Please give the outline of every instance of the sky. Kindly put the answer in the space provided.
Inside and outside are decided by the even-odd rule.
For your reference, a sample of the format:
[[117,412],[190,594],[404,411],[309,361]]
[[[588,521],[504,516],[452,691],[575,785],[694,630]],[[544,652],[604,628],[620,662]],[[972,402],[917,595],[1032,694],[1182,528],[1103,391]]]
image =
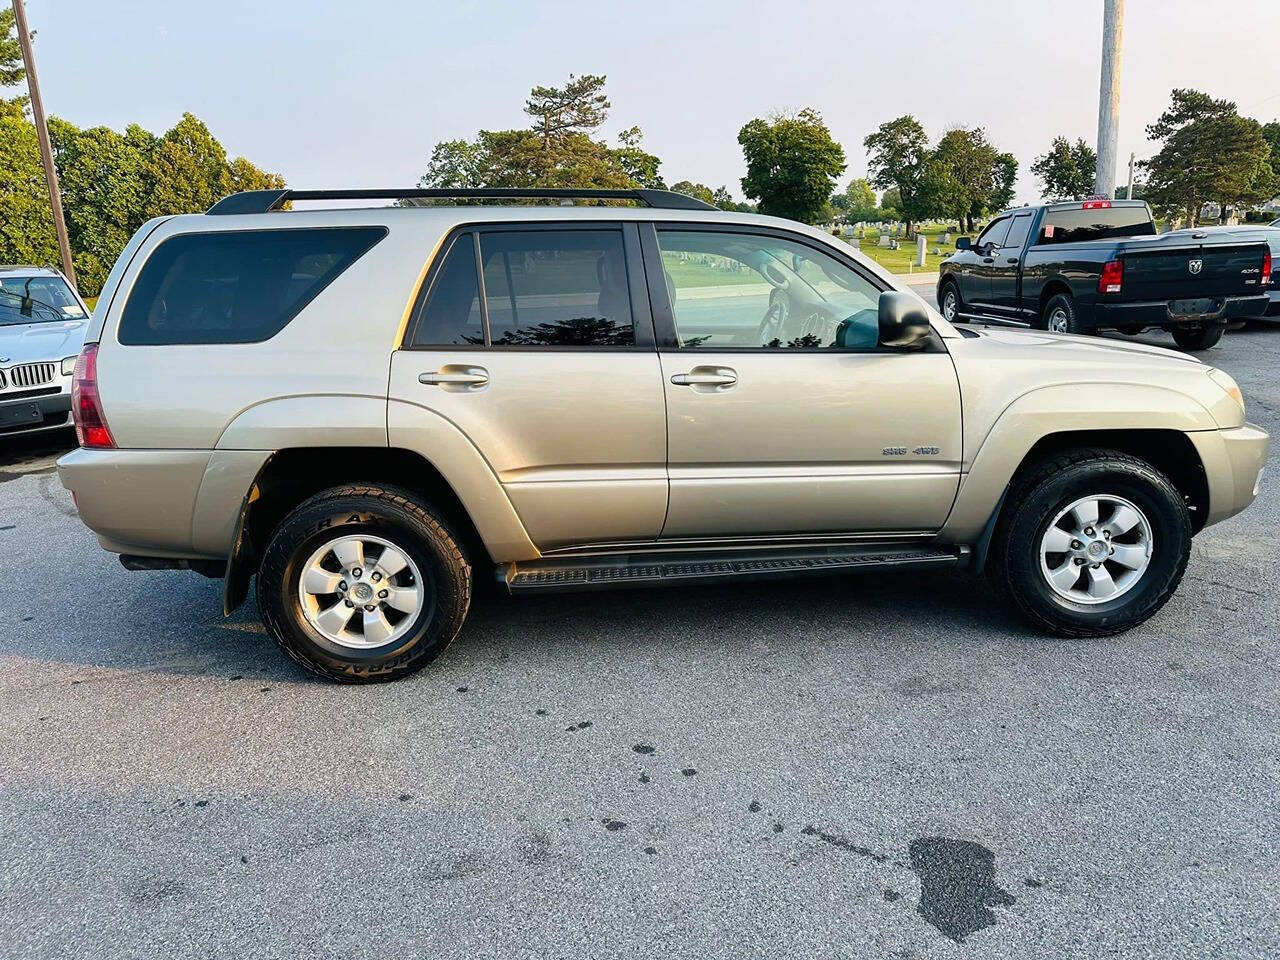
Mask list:
[[[983,126],[992,142],[1019,158],[1018,200],[1034,201],[1039,194],[1029,166],[1057,134],[1095,142],[1103,0],[896,0],[862,0],[573,2],[328,2],[324,0],[113,0],[26,0],[47,111],[83,126],[138,124],[161,133],[189,110],[207,123],[233,156],[241,154],[300,188],[413,186],[437,141],[527,125],[522,108],[531,86],[561,85],[570,73],[604,73],[612,106],[605,136],[639,124],[668,184],[685,178],[740,194],[744,166],[736,133],[754,117],[811,106],[821,113],[849,161],[842,182],[867,172],[863,139],[884,121],[911,112],[934,140],[954,126]],[[1143,129],[1166,107],[1172,87],[1192,87],[1236,102],[1241,112],[1265,122],[1280,117],[1280,2],[1270,0],[1127,0],[1122,66],[1119,183],[1125,182],[1128,154],[1152,155]]]

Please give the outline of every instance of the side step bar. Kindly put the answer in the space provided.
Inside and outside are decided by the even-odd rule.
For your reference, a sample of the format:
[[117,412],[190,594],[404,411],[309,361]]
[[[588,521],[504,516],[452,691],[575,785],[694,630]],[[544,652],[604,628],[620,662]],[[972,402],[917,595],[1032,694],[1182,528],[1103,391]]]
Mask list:
[[955,568],[968,564],[970,549],[966,547],[931,548],[886,546],[876,547],[724,552],[701,554],[633,554],[530,561],[498,565],[497,578],[512,593],[576,591],[598,589],[720,583],[730,581],[931,568]]
[[996,325],[1028,329],[1033,325],[1029,322],[1016,320],[1010,318],[996,317],[961,311],[957,315],[965,322]]

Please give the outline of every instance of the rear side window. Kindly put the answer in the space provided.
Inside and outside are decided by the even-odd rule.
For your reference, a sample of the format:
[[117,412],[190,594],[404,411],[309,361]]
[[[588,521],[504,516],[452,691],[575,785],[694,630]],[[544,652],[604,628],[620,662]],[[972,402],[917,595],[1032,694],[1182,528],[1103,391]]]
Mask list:
[[187,234],[170,238],[159,245],[143,267],[126,304],[118,332],[119,342],[130,345],[250,343],[265,341],[279,332],[318,294],[387,233],[385,227],[356,227],[348,228],[300,228]]
[[1101,207],[1090,209],[1068,209],[1047,210],[1043,218],[1037,243],[1042,245],[1071,242],[1092,241],[1130,236],[1156,235],[1155,225],[1145,206],[1131,207]]
[[484,286],[491,343],[495,345],[552,346],[629,346],[635,344],[623,235],[620,230],[538,230],[514,232],[488,232],[481,234]]
[[1021,248],[1025,243],[1031,226],[1032,218],[1030,214],[1025,214],[1014,217],[1008,234],[1001,246],[1007,248]]

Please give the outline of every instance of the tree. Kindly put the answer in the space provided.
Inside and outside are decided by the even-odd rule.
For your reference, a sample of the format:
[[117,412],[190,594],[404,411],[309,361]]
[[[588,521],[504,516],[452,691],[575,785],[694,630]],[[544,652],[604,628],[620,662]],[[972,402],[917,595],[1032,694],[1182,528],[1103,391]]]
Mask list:
[[603,92],[604,76],[587,75],[580,78],[572,76],[564,88],[534,87],[524,109],[535,121],[530,130],[480,130],[472,140],[460,139],[436,143],[419,187],[447,189],[486,187],[531,188],[577,187],[613,189],[662,186],[659,158],[642,149],[642,133],[636,126],[622,132],[617,149],[593,137],[594,132],[607,118],[609,102]]
[[604,123],[611,105],[603,90],[606,80],[605,76],[588,74],[578,78],[571,74],[564,88],[538,86],[533,88],[524,108],[526,113],[534,119],[533,129],[541,139],[544,149],[550,150],[554,143],[572,134],[588,134]]
[[1253,206],[1270,198],[1278,188],[1270,160],[1270,148],[1258,121],[1240,116],[1233,102],[1215,99],[1200,91],[1176,88],[1171,94],[1172,105],[1146,130],[1150,138],[1161,142],[1160,152],[1142,164],[1148,173],[1147,196],[1154,207],[1169,217],[1184,217],[1189,227],[1197,224],[1203,204],[1215,200],[1219,205],[1221,219],[1225,220],[1232,206]]
[[[20,44],[16,33],[14,12],[9,6],[0,10],[0,89],[16,86],[25,82],[25,75]],[[13,97],[0,97],[0,115],[15,113],[20,116],[24,116],[28,98],[25,94]]]
[[936,191],[928,188],[930,150],[927,136],[922,126],[909,114],[880,125],[877,131],[865,138],[864,145],[869,155],[870,180],[873,185],[884,190],[897,189],[896,209],[906,221],[907,231],[911,234],[914,223],[936,213]]
[[1079,200],[1093,193],[1096,168],[1096,152],[1082,139],[1077,139],[1073,146],[1063,135],[1054,138],[1047,153],[1036,158],[1031,167],[1032,172],[1040,182],[1043,198],[1048,201]]
[[18,112],[8,111],[0,114],[0,263],[31,263],[39,265],[58,262],[59,255],[34,125]]
[[1276,177],[1280,177],[1280,121],[1275,120],[1262,126],[1262,134],[1270,149],[1270,162],[1273,173]]
[[856,178],[850,182],[843,193],[835,194],[830,201],[832,207],[841,213],[846,220],[855,222],[869,220],[874,217],[877,204],[876,194],[869,181],[864,178]]
[[973,230],[975,220],[1006,206],[1012,192],[1012,179],[1016,177],[1017,163],[1010,154],[1002,154],[987,140],[983,128],[973,129],[956,128],[947,132],[941,139],[926,164],[924,187],[934,198],[937,211],[953,215],[969,232]]
[[715,196],[713,190],[704,184],[692,182],[687,180],[683,180],[674,184],[669,188],[674,192],[695,198],[710,204],[715,204]]
[[1013,205],[1017,177],[1019,165],[1017,160],[1011,153],[1003,152],[996,156],[994,188],[990,200],[990,210],[995,211],[1006,209]]
[[785,217],[807,223],[817,222],[825,210],[837,176],[846,168],[843,149],[833,140],[819,113],[807,108],[793,115],[776,115],[769,120],[755,119],[743,126],[738,136],[747,166],[747,174],[741,181],[743,192],[749,198],[757,199],[760,213]]

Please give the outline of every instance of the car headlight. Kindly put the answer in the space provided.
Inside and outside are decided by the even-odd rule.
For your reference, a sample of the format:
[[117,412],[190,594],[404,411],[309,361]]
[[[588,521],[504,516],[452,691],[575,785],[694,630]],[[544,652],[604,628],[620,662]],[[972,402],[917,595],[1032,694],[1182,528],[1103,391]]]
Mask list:
[[1219,369],[1215,368],[1209,371],[1209,377],[1216,383],[1231,397],[1238,403],[1242,411],[1246,408],[1241,389],[1235,380],[1230,375]]
[[61,364],[61,372],[63,376],[69,376],[73,374],[77,359],[76,355],[62,359]]

